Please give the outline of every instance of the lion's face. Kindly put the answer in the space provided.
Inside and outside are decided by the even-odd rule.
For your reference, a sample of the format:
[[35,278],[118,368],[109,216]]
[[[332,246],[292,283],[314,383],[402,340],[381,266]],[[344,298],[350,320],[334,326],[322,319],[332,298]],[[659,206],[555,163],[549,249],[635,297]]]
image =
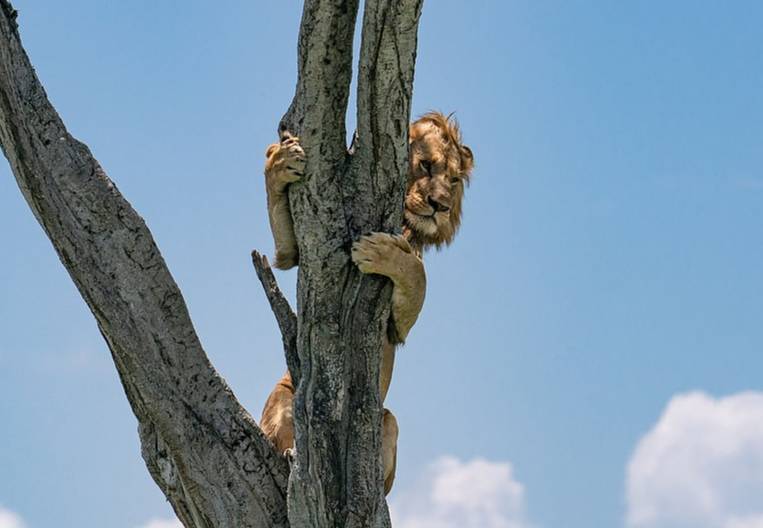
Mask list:
[[412,124],[410,131],[410,166],[408,186],[405,201],[404,223],[406,227],[411,233],[412,240],[422,247],[433,245],[438,246],[452,242],[460,224],[464,187],[467,183],[473,166],[473,156],[471,150],[461,143],[461,139],[457,124],[452,120],[439,113],[428,113]]

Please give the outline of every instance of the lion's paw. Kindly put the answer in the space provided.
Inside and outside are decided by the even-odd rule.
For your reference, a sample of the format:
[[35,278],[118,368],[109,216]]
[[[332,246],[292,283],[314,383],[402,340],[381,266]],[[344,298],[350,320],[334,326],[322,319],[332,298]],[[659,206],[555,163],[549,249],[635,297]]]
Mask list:
[[299,142],[299,138],[286,134],[279,144],[275,144],[270,147],[266,155],[268,159],[266,163],[266,171],[267,183],[275,192],[281,192],[290,184],[300,181],[304,174],[305,164],[305,154]]
[[293,250],[285,252],[279,251],[277,250],[275,255],[274,264],[273,264],[275,268],[283,270],[287,270],[292,268],[298,265],[299,261],[298,251],[295,247]]
[[413,253],[411,246],[403,236],[377,232],[362,237],[353,244],[351,254],[352,260],[363,274],[380,274],[395,280],[406,273],[406,261],[411,258],[417,259]]

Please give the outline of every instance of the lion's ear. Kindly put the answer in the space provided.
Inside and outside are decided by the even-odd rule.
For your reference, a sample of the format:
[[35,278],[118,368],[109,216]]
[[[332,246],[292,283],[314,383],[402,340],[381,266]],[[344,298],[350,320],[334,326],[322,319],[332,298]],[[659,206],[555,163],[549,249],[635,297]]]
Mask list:
[[459,149],[460,151],[461,165],[460,169],[462,174],[467,175],[470,173],[474,165],[474,161],[473,154],[471,150],[468,146],[464,145],[460,145]]

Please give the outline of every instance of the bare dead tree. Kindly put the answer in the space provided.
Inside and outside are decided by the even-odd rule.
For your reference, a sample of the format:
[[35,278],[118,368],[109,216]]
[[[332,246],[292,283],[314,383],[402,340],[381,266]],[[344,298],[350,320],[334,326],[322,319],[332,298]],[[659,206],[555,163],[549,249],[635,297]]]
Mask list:
[[0,143],[24,196],[94,316],[108,345],[128,399],[137,418],[143,456],[150,473],[186,527],[387,527],[389,518],[383,495],[380,455],[382,410],[378,386],[382,333],[389,314],[390,285],[386,279],[361,275],[348,259],[351,242],[364,232],[400,230],[407,164],[407,139],[419,17],[423,0],[365,0],[358,72],[357,136],[351,151],[347,150],[345,120],[352,69],[352,41],[360,0],[305,0],[298,45],[298,81],[295,97],[280,126],[299,136],[308,158],[305,180],[290,189],[290,203],[299,247],[298,312],[295,317],[279,292],[265,259],[254,253],[254,262],[283,333],[287,360],[297,388],[295,403],[296,455],[292,468],[274,449],[210,363],[198,339],[181,294],[141,216],[126,201],[84,144],[71,137],[46,95],[20,42],[15,11],[8,0],[0,0]]

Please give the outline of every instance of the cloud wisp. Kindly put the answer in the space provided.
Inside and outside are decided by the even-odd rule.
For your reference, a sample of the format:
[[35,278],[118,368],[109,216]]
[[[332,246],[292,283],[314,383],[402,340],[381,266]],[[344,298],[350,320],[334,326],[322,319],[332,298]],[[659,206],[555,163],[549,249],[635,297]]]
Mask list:
[[392,499],[389,505],[394,528],[457,528],[477,526],[484,528],[531,528],[526,520],[524,486],[516,480],[512,466],[506,462],[493,462],[482,459],[463,462],[454,457],[447,456],[439,459],[432,464],[415,489],[404,492]]
[[26,525],[18,514],[1,506],[0,507],[0,528],[26,528]]
[[676,396],[671,400],[657,423],[639,442],[628,465],[626,488],[627,511],[626,524],[630,528],[763,528],[763,398],[763,392],[745,392],[722,398],[714,398],[700,391]]

